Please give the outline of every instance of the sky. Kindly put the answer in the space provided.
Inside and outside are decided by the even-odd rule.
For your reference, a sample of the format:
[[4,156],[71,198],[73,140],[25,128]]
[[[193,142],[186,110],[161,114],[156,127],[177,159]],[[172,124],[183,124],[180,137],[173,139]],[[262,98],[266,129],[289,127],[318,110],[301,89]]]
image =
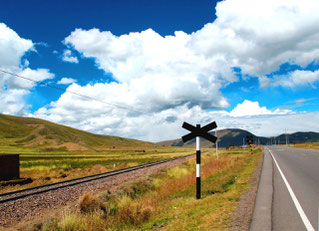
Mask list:
[[[91,0],[63,1],[21,0],[9,1],[5,0],[1,2],[0,15],[0,113],[14,115],[40,118],[94,133],[132,138],[153,142],[177,138],[187,133],[181,126],[183,122],[204,125],[215,120],[219,129],[230,128],[241,128],[261,136],[272,136],[300,131],[319,131],[319,13],[319,0],[229,0],[219,1],[163,0],[113,1]],[[34,80],[33,82],[7,74],[1,70]],[[67,90],[65,92],[45,86],[41,83]]]

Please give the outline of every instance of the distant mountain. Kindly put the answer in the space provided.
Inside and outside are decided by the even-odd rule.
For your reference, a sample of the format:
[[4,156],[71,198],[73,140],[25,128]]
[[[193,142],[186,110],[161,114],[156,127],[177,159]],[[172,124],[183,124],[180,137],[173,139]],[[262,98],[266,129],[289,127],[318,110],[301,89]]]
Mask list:
[[[257,137],[253,134],[247,131],[240,129],[224,129],[222,130],[218,130],[217,133],[218,141],[219,139],[218,144],[220,147],[237,146],[243,145],[243,141],[245,144],[246,140],[246,136],[253,136],[253,139]],[[183,139],[173,139],[175,140],[170,140],[157,143],[158,145],[171,146],[182,146],[191,147],[195,145],[195,139],[193,139],[189,141],[184,144],[182,140]],[[205,139],[201,139],[201,146],[204,147],[212,147],[215,145]],[[214,135],[215,135],[215,132],[210,133]]]
[[[258,143],[262,145],[271,144],[277,143],[284,144],[286,143],[286,135],[284,134],[274,137],[267,137],[257,136],[253,134],[248,131],[240,129],[225,129],[217,131],[218,143],[219,147],[238,146],[242,146],[240,145],[246,144],[246,136],[252,136],[254,143]],[[298,132],[291,134],[287,134],[287,141],[290,143],[319,142],[319,133],[313,132]],[[195,139],[190,140],[184,144],[181,139],[176,139],[172,140],[163,141],[156,144],[163,146],[178,146],[195,147]],[[214,147],[214,144],[204,139],[201,139],[201,147]],[[210,133],[215,135],[215,132]]]
[[62,151],[82,151],[97,152],[117,148],[128,148],[130,147],[135,148],[152,147],[156,145],[153,143],[119,137],[94,134],[43,120],[34,118],[19,117],[0,114],[0,153],[10,153],[16,150],[19,151],[37,151],[41,152]]
[[[300,143],[315,142],[319,142],[319,133],[313,132],[298,132],[291,134],[287,134],[287,138],[287,142],[292,143]],[[284,134],[281,135],[276,137],[276,143],[285,144],[286,142],[286,135]],[[274,138],[272,139],[273,141],[274,139]],[[274,144],[274,141],[273,142]]]

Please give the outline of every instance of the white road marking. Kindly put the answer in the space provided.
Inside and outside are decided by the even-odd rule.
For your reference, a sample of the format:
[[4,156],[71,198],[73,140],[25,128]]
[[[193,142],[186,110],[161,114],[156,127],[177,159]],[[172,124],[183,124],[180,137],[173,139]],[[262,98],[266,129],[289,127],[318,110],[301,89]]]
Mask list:
[[286,178],[280,168],[278,164],[271,151],[268,147],[267,148],[271,155],[278,169],[285,184],[288,190],[298,212],[307,230],[308,231],[315,231],[315,230],[311,224],[305,213],[302,208],[298,200],[288,182]]

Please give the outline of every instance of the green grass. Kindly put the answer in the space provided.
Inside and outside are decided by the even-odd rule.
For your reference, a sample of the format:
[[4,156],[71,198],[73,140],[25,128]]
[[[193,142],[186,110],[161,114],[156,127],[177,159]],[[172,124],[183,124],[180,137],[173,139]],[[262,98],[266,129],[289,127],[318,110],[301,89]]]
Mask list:
[[[86,151],[86,153],[102,152],[111,149],[125,149],[129,148],[144,149],[157,147],[153,143],[119,137],[103,135],[98,135],[76,129],[69,127],[38,119],[12,116],[0,114],[0,153],[8,154],[13,153],[27,153],[50,152],[63,152],[67,153],[69,151],[64,147],[58,147],[62,144],[69,143],[77,145]],[[82,151],[79,147],[77,151]]]

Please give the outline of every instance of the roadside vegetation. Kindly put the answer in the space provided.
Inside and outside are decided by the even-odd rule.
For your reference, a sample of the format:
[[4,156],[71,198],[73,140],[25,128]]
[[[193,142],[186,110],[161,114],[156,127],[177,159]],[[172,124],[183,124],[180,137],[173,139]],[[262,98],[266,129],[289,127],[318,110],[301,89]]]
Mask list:
[[319,142],[314,142],[312,143],[301,143],[293,144],[292,147],[301,148],[310,149],[314,149],[319,150]]
[[195,200],[195,162],[193,158],[177,167],[162,170],[154,174],[103,192],[88,192],[83,195],[76,204],[71,206],[55,217],[48,217],[40,223],[30,225],[25,229],[39,230],[162,230],[225,230],[243,192],[250,189],[250,182],[251,176],[257,165],[262,153],[261,148],[256,148],[251,155],[248,150],[221,150],[218,162],[213,151],[202,156],[202,199]]

